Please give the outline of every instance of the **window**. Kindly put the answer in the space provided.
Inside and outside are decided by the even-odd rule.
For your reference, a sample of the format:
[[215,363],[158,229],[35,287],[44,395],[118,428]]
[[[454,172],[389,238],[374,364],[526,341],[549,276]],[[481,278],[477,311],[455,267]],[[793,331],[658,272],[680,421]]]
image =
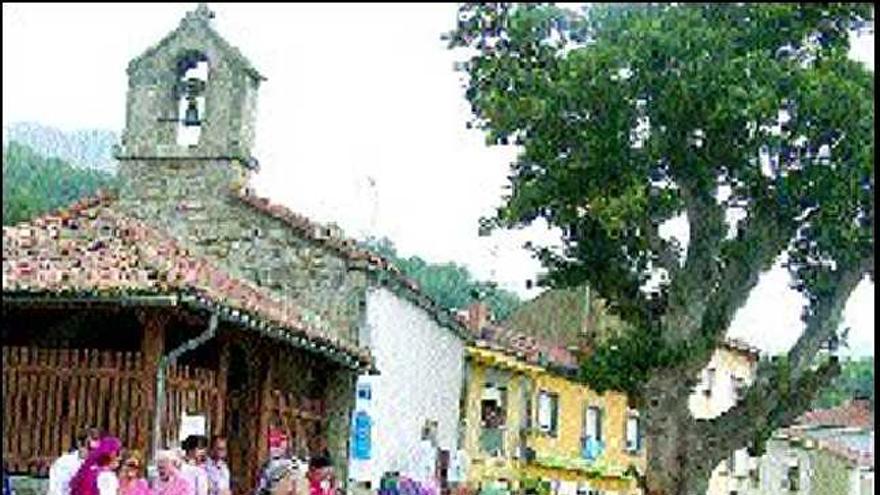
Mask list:
[[745,385],[745,381],[742,377],[732,376],[733,397],[735,401],[741,400],[746,389]]
[[507,387],[492,382],[486,382],[484,386],[481,401],[481,423],[482,429],[480,435],[481,450],[485,453],[494,456],[501,456],[504,452],[504,437],[506,422]]
[[602,441],[602,412],[601,408],[594,406],[589,406],[586,410],[584,433],[585,438],[591,438],[597,441]]
[[603,412],[601,408],[596,406],[589,406],[585,408],[584,417],[584,431],[581,440],[581,447],[582,457],[589,460],[595,460],[602,454],[604,447],[602,444],[602,430]]
[[527,377],[523,377],[521,382],[522,400],[522,404],[523,408],[521,418],[521,426],[526,429],[531,428],[532,426],[532,399],[533,387],[530,381]]
[[714,386],[715,382],[715,375],[716,371],[715,368],[707,368],[705,374],[705,387],[703,391],[704,395],[711,396]]
[[185,146],[194,146],[199,143],[202,123],[205,112],[205,91],[209,70],[207,57],[203,52],[191,51],[183,55],[178,61],[178,82],[175,88],[175,94],[177,98],[178,113],[177,126],[177,144]]
[[642,439],[641,422],[636,412],[630,412],[627,418],[625,435],[626,441],[626,448],[629,453],[635,453],[642,449]]
[[559,399],[558,395],[545,391],[541,391],[539,395],[538,412],[538,424],[541,431],[548,433],[552,436],[556,436],[558,429],[558,419]]
[[756,467],[749,470],[749,476],[750,480],[751,488],[758,489],[760,484],[760,473],[758,468]]
[[790,466],[788,469],[786,479],[783,484],[788,486],[783,486],[790,491],[795,492],[799,490],[800,473],[799,466]]

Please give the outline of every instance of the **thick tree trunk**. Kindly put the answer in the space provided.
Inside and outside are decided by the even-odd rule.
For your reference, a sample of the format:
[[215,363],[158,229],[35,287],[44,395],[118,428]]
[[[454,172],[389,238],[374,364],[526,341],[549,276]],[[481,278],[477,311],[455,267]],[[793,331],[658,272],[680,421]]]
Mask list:
[[645,388],[644,427],[647,461],[644,485],[646,495],[705,495],[712,468],[707,466],[707,461],[698,454],[703,441],[697,434],[695,421],[690,413],[688,403],[691,387],[682,377],[690,375],[687,371],[677,370],[663,370],[651,378]]

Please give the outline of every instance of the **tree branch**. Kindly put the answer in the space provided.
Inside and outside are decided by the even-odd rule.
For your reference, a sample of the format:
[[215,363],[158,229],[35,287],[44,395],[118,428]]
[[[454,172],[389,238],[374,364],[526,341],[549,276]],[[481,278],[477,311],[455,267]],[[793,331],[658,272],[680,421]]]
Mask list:
[[724,210],[711,198],[699,198],[685,185],[681,185],[682,196],[687,206],[687,214],[690,232],[690,237],[685,264],[676,277],[672,278],[669,288],[669,310],[665,316],[664,327],[674,330],[666,333],[666,338],[671,340],[671,344],[689,340],[700,327],[707,305],[707,300],[718,278],[718,265],[717,261],[724,235]]
[[766,369],[761,378],[748,392],[746,398],[720,416],[706,420],[697,420],[695,427],[697,441],[691,445],[691,455],[707,468],[712,469],[719,462],[737,450],[747,446],[755,440],[760,431],[764,441],[776,429],[794,422],[797,417],[807,410],[820,390],[839,374],[840,368],[835,358],[826,362],[815,371],[808,371],[795,380],[791,381],[777,369]]
[[825,342],[834,335],[838,328],[843,312],[852,292],[861,281],[865,274],[873,270],[874,259],[873,252],[870,256],[866,257],[856,266],[849,268],[845,268],[838,272],[834,282],[834,290],[831,297],[820,299],[813,308],[806,308],[804,312],[809,311],[804,318],[805,330],[788,354],[792,369],[792,376],[795,378],[812,364],[813,358]]
[[790,424],[800,415],[807,410],[818,392],[840,372],[836,358],[827,361],[814,370],[810,369],[821,346],[837,329],[845,304],[865,273],[873,266],[873,255],[855,267],[842,271],[837,278],[833,295],[825,300],[820,302],[810,316],[805,319],[806,326],[804,332],[788,354],[783,366],[776,366],[766,363],[760,368],[755,381],[748,391],[746,397],[729,410],[718,417],[708,420],[697,420],[699,442],[697,448],[712,466],[731,453],[755,440],[759,432],[765,437],[780,427]]
[[718,284],[707,299],[707,309],[701,324],[701,331],[713,342],[717,342],[728,328],[736,312],[746,303],[751,292],[757,284],[762,273],[770,267],[775,259],[783,250],[795,232],[794,226],[784,227],[767,216],[754,212],[740,227],[738,238],[727,242],[724,248],[726,255],[718,280]]

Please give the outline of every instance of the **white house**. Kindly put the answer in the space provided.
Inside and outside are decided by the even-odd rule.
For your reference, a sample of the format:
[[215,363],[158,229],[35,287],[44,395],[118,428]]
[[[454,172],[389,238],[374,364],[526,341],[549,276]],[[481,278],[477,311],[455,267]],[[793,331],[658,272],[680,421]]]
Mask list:
[[455,453],[458,448],[458,430],[466,344],[464,327],[453,317],[441,324],[437,312],[421,306],[383,286],[375,286],[368,289],[367,296],[366,321],[359,340],[369,347],[379,374],[359,377],[349,460],[349,477],[363,488],[376,489],[384,472],[396,472],[419,480],[429,470],[419,452],[424,453],[423,432],[426,426],[432,429],[437,449]]
[[[716,417],[733,407],[738,401],[742,393],[753,383],[759,357],[758,350],[738,340],[728,339],[714,352],[707,366],[703,369],[696,388],[689,398],[689,408],[694,418],[705,419]],[[739,449],[713,469],[706,495],[718,495],[741,494],[747,489],[750,475],[755,469],[755,459],[750,459],[746,449]]]

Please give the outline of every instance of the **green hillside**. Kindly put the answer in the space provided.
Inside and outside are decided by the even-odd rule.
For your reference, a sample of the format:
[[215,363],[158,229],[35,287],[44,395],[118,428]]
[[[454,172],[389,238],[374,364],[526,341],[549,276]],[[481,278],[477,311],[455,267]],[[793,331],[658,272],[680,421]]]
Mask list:
[[68,205],[83,197],[95,194],[100,189],[112,189],[116,187],[116,178],[107,172],[94,169],[75,167],[58,158],[49,158],[37,153],[29,147],[11,140],[3,149],[2,175],[3,213],[3,225],[11,225],[51,211],[57,208]]

